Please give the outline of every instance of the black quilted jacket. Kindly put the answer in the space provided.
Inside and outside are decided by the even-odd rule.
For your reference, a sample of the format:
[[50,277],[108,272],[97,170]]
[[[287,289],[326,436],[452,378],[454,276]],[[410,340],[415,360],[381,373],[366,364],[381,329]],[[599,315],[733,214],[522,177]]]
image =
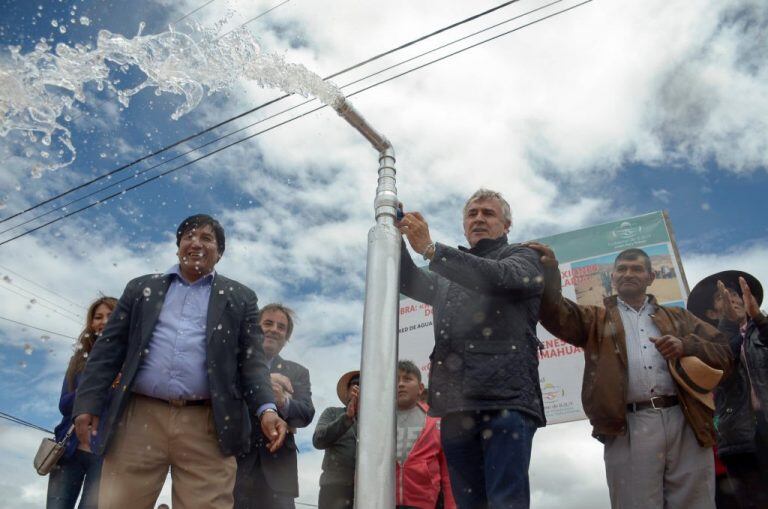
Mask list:
[[483,239],[472,249],[455,249],[438,243],[428,270],[418,269],[403,246],[401,257],[401,293],[433,306],[435,346],[431,356],[429,383],[430,414],[440,416],[453,412],[473,410],[509,409],[527,413],[542,427],[545,420],[539,381],[536,328],[543,285],[543,270],[536,251],[518,244],[508,245],[506,235],[496,239]]

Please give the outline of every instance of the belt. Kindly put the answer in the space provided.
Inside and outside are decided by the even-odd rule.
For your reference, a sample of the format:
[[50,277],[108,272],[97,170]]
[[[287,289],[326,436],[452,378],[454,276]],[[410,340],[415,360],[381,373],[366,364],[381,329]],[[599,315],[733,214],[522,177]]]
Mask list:
[[195,406],[211,406],[211,400],[209,399],[187,400],[181,399],[165,399],[153,397],[138,393],[134,393],[137,395],[149,399],[161,402],[169,405],[174,407]]
[[647,409],[658,409],[671,407],[680,404],[677,395],[669,395],[667,396],[656,396],[647,401],[627,404],[627,412],[635,412]]

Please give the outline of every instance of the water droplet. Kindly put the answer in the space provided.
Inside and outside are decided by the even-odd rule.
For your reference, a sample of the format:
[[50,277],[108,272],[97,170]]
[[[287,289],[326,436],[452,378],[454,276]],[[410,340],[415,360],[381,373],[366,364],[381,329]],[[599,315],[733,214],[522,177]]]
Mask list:
[[59,26],[58,21],[54,19],[55,20],[51,20],[51,26],[53,27],[57,27]]
[[143,290],[143,294],[145,297],[149,297],[151,294],[151,290],[149,287],[145,287]]
[[26,355],[30,355],[33,353],[34,349],[29,343],[25,343],[23,347],[24,352]]
[[85,26],[89,26],[91,22],[91,20],[86,16],[81,16],[79,19],[80,24]]

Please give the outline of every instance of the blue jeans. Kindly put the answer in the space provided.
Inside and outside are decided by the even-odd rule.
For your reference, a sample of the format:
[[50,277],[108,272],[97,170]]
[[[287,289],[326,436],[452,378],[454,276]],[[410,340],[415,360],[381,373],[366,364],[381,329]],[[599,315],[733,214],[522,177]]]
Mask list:
[[528,509],[530,500],[528,472],[533,436],[537,427],[532,418],[520,412],[509,410],[493,410],[489,411],[470,411],[450,413],[441,419],[441,443],[447,460],[453,495],[460,509]]
[[70,458],[62,458],[49,475],[46,509],[74,509],[82,487],[83,493],[78,509],[98,509],[99,482],[101,473],[102,458],[91,453],[77,449]]

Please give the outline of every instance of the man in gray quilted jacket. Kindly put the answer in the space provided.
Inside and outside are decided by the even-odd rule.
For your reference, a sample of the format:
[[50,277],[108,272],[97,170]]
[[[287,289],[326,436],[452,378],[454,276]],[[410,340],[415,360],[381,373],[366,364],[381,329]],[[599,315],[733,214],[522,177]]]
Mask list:
[[507,236],[512,224],[510,206],[498,192],[480,189],[469,198],[463,209],[463,229],[470,248],[454,248],[432,240],[427,222],[420,212],[406,212],[398,226],[413,250],[429,262],[427,270],[417,268],[404,245],[401,257],[401,290],[405,295],[433,306],[435,346],[430,359],[429,394],[430,414],[442,417],[442,442],[455,498],[460,508],[528,508],[530,495],[528,473],[532,439],[536,429],[546,424],[539,382],[536,328],[543,285],[543,270],[537,253],[528,247],[508,243]]

